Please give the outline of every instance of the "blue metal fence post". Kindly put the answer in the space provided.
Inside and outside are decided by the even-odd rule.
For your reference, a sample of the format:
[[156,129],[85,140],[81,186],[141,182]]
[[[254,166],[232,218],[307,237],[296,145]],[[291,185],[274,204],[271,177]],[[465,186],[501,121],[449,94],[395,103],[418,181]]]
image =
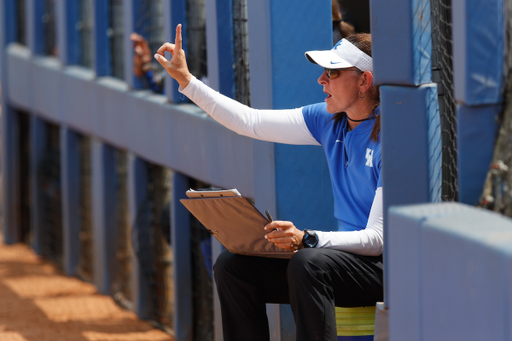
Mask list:
[[62,215],[63,239],[63,258],[64,270],[67,275],[72,276],[77,274],[77,268],[79,263],[80,245],[80,185],[78,139],[78,135],[65,126],[60,126],[61,170]]
[[189,180],[187,176],[174,172],[172,176],[171,209],[171,241],[174,261],[173,265],[174,291],[174,329],[176,341],[189,341],[193,339],[193,332],[192,271],[190,243],[191,238],[190,225],[190,214],[186,208],[181,204],[180,199],[186,198],[185,192],[189,189]]
[[233,28],[232,0],[218,0],[214,1],[206,1],[206,23],[207,45],[208,77],[209,86],[227,96],[233,98],[234,96],[234,72],[233,67],[234,63]]
[[2,102],[1,129],[2,148],[1,159],[2,191],[2,208],[1,212],[3,220],[2,225],[4,243],[14,243],[18,241],[17,230],[19,224],[19,220],[16,215],[16,203],[15,176],[17,173],[15,169],[15,152],[16,148],[15,137],[15,114],[8,103],[9,94],[8,91],[7,70],[6,46],[11,42],[15,41],[16,29],[15,0],[1,0],[0,5],[0,31],[1,67],[1,98]]
[[60,61],[63,65],[66,65],[68,60],[67,49],[67,38],[66,15],[66,8],[65,1],[60,1],[55,3],[55,20],[56,38],[58,49],[58,57]]
[[123,18],[124,30],[123,45],[124,51],[116,51],[116,53],[123,53],[124,63],[124,80],[128,85],[130,89],[134,89],[141,88],[142,84],[138,78],[135,75],[133,71],[133,66],[134,50],[132,46],[133,45],[129,37],[132,32],[134,32],[135,24],[137,19],[136,14],[136,8],[138,4],[139,0],[123,0]]
[[31,129],[30,134],[30,181],[31,199],[32,197],[30,215],[31,219],[32,239],[32,247],[37,254],[41,254],[41,218],[39,210],[39,203],[38,203],[40,195],[39,190],[39,182],[37,174],[38,167],[44,150],[46,138],[46,127],[44,122],[38,117],[32,114],[31,118],[30,129]]
[[93,33],[94,63],[93,67],[97,77],[107,76],[111,74],[109,40],[108,32],[109,12],[109,2],[102,0],[95,0],[93,3],[93,13],[94,21]]
[[[0,0],[1,9],[0,14],[0,22],[2,30],[1,35],[2,50],[2,54],[8,44],[15,41],[18,34],[17,22],[16,21],[17,15],[16,17],[17,0]],[[5,58],[2,59],[5,61]]]
[[114,271],[115,247],[115,236],[117,231],[116,224],[116,216],[111,213],[115,211],[116,199],[115,174],[115,161],[113,148],[104,144],[100,140],[93,139],[91,147],[91,172],[92,196],[94,199],[92,203],[93,236],[94,272],[94,282],[97,287],[99,292],[105,294],[112,294],[112,275]]
[[[206,7],[207,62],[209,86],[230,98],[234,98],[234,61],[233,28],[232,0],[217,0],[215,1],[206,1],[205,5]],[[213,282],[214,318],[214,340],[219,341],[223,339],[220,305],[215,282]],[[223,249],[222,245],[212,236],[212,260],[215,260]]]
[[27,45],[33,54],[41,54],[44,52],[43,21],[43,1],[33,0],[26,0],[26,21]]
[[3,195],[2,200],[3,208],[2,213],[4,220],[2,228],[4,236],[4,242],[8,244],[16,243],[20,241],[19,227],[20,229],[19,209],[20,201],[18,183],[19,183],[18,154],[18,119],[17,114],[10,106],[5,106],[5,111],[2,109],[1,121],[2,119],[2,156],[1,154],[2,161],[1,168],[2,166]]
[[[130,226],[135,226],[139,208],[145,198],[147,191],[148,180],[147,169],[144,161],[136,156],[132,153],[128,153],[128,195],[130,220]],[[132,274],[133,292],[134,312],[141,318],[150,318],[150,292],[148,279],[144,274],[135,251],[132,247]]]
[[59,59],[63,65],[70,65],[77,64],[79,59],[78,38],[78,32],[76,29],[76,24],[78,20],[78,2],[75,0],[64,0],[55,2],[56,20],[56,30],[58,46]]

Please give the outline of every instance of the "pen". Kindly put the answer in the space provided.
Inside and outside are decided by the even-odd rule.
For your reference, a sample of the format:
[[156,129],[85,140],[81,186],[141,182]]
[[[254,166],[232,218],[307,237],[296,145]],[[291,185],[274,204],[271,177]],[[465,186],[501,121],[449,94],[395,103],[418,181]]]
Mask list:
[[[265,213],[269,222],[273,222],[272,216],[270,214],[268,210],[265,210]],[[279,231],[279,228],[276,228],[272,231]]]
[[270,222],[271,222],[273,221],[272,217],[267,209],[266,211],[265,209],[265,213],[267,217],[267,218],[269,221]]
[[[266,214],[267,218],[271,224],[272,221],[273,222],[272,216],[270,214],[268,210],[265,210],[265,214]],[[276,228],[272,231],[280,231],[280,229],[278,228]]]

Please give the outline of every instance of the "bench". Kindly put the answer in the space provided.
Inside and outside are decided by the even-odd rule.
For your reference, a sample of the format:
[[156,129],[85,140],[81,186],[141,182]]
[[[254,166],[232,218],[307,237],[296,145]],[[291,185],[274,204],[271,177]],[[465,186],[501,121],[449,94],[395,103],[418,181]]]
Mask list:
[[363,307],[347,308],[337,307],[335,308],[336,316],[336,322],[338,341],[373,341],[375,326],[375,316],[376,306],[370,306],[368,307]]

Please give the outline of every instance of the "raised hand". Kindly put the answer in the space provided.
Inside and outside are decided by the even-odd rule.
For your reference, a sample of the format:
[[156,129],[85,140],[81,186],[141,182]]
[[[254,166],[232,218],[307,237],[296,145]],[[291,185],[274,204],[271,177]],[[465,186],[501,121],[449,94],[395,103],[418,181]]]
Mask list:
[[[186,61],[185,53],[182,48],[182,27],[180,23],[176,29],[175,44],[165,43],[159,48],[154,56],[157,61],[164,67],[171,77],[173,77],[183,89],[189,84],[192,76],[188,68]],[[165,55],[166,51],[170,52],[172,56],[171,60],[166,60]]]

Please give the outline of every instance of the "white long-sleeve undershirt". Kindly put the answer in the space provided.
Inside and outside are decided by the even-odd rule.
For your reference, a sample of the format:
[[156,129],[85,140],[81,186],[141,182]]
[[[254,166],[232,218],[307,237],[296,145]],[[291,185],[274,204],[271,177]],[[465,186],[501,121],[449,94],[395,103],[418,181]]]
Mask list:
[[193,76],[188,86],[179,90],[205,111],[214,119],[229,129],[241,135],[265,141],[299,145],[319,145],[318,141],[312,136],[305,123],[301,108],[286,110],[259,110],[251,108],[240,103],[213,90],[198,80]]
[[[253,109],[223,95],[210,88],[198,80],[193,76],[188,86],[180,91],[205,111],[214,119],[229,129],[239,134],[264,141],[301,145],[319,145],[318,141],[314,138],[308,129],[302,113],[302,108],[283,110],[263,110]],[[363,255],[369,255],[376,256],[382,254],[383,246],[383,216],[382,187],[378,187],[376,191],[366,228],[358,231],[336,231],[330,232],[316,231],[319,239],[318,247],[341,250]]]
[[383,248],[383,214],[382,187],[378,187],[375,194],[368,221],[365,229],[358,231],[336,231],[332,232],[316,231],[319,242],[317,247],[341,250],[363,255],[375,256],[382,254]]

